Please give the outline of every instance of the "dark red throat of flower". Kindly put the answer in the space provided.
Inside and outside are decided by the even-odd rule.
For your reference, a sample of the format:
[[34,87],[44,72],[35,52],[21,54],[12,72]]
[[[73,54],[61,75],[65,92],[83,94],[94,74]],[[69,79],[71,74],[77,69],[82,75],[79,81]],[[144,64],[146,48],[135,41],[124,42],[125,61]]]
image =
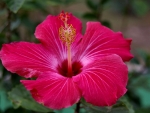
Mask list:
[[67,61],[68,65],[67,66],[68,68],[67,73],[68,71],[68,76],[71,75],[72,75],[73,71],[72,73],[73,69],[72,68],[71,53],[71,45],[73,42],[76,35],[76,30],[73,26],[72,24],[68,24],[68,19],[69,21],[70,17],[69,13],[65,12],[67,13],[62,12],[61,14],[60,12],[59,18],[63,23],[63,24],[59,29],[59,35],[60,39],[62,42],[63,43],[66,45],[67,49]]
[[75,76],[78,74],[82,71],[82,67],[83,67],[81,63],[79,62],[73,62],[72,65],[72,73],[68,73],[68,63],[67,59],[65,60],[60,64],[62,65],[58,65],[57,69],[60,74],[66,77],[70,77]]

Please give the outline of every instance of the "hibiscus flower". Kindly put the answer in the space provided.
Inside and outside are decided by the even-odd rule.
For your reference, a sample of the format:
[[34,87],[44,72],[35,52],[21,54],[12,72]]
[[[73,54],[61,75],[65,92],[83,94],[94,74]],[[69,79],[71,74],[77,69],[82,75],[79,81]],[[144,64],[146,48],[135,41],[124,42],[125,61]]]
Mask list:
[[127,67],[124,61],[129,61],[133,57],[130,53],[130,49],[131,39],[124,39],[122,33],[118,32],[114,32],[108,28],[102,25],[98,22],[87,22],[86,30],[84,35],[81,34],[81,24],[80,20],[71,14],[62,12],[57,16],[49,15],[42,23],[38,25],[35,31],[35,36],[41,43],[19,42],[15,42],[8,44],[4,44],[0,52],[0,57],[5,68],[12,73],[16,73],[21,76],[27,78],[37,78],[34,80],[21,80],[21,82],[32,95],[33,98],[38,102],[50,108],[55,109],[60,109],[68,107],[78,102],[82,96],[88,103],[98,106],[110,106],[114,104],[119,98],[125,94],[127,90],[126,88],[128,77],[128,72]]

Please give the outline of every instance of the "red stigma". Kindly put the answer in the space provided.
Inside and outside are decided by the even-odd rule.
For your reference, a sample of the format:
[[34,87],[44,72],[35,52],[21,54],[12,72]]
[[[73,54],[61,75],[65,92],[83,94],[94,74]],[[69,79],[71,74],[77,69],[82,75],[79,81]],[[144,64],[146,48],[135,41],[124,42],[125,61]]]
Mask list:
[[59,19],[60,19],[64,22],[66,22],[70,17],[69,13],[67,12],[63,13],[65,12],[61,12],[59,15]]

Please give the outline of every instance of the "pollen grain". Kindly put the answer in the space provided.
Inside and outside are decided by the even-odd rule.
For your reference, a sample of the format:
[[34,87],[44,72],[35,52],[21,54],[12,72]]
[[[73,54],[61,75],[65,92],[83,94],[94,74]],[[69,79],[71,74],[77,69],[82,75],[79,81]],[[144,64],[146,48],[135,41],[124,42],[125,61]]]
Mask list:
[[76,35],[76,30],[73,26],[72,24],[68,24],[68,20],[70,19],[70,15],[66,12],[67,13],[61,12],[63,13],[60,13],[59,17],[62,21],[64,24],[65,25],[62,25],[59,29],[59,35],[62,42],[66,44],[67,47],[69,45],[70,46],[74,40]]

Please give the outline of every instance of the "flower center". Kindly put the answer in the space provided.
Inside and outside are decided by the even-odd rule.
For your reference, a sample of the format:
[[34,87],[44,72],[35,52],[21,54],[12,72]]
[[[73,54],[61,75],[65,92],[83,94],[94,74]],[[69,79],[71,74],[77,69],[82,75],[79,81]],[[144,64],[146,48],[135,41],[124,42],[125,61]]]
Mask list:
[[67,68],[68,66],[67,74],[68,72],[67,76],[72,76],[73,73],[72,70],[73,72],[72,68],[71,53],[71,45],[74,40],[74,39],[76,35],[76,29],[71,25],[73,24],[68,24],[68,20],[70,19],[70,15],[66,12],[67,13],[62,12],[61,14],[60,12],[59,19],[65,24],[59,28],[59,36],[62,42],[66,45],[67,49],[67,57],[68,63]]
[[82,71],[82,67],[83,67],[81,63],[79,62],[73,62],[72,65],[72,71],[71,76],[68,72],[68,67],[67,69],[68,63],[67,59],[65,60],[60,64],[62,65],[58,65],[57,69],[59,74],[60,74],[66,77],[70,77],[75,76],[81,72]]

